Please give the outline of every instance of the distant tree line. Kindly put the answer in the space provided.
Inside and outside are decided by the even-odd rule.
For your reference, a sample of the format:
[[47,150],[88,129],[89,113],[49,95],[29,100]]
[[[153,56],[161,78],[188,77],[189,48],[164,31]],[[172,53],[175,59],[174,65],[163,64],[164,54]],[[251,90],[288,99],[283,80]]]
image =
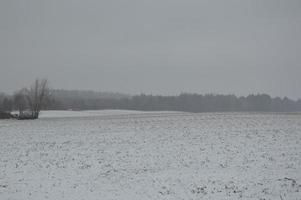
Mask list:
[[[5,111],[18,110],[22,114],[23,110],[33,110],[33,115],[38,115],[41,108],[52,110],[89,110],[112,109],[142,110],[145,111],[175,111],[198,112],[231,112],[252,111],[275,112],[290,112],[301,111],[301,100],[292,100],[286,97],[282,98],[277,97],[273,98],[266,94],[250,95],[246,97],[238,97],[234,95],[221,95],[207,94],[205,95],[184,93],[176,96],[144,95],[146,94],[131,96],[117,93],[70,90],[51,90],[51,98],[46,98],[40,106],[35,103],[33,105],[29,103],[28,95],[23,95],[27,91],[21,90],[12,96],[8,96],[4,94],[0,94],[0,110]],[[31,99],[35,99],[35,87],[31,86]],[[49,95],[49,91],[47,91],[47,96]],[[38,109],[34,108],[38,105]]]
[[282,98],[277,97],[273,98],[266,94],[250,95],[246,97],[238,97],[234,95],[217,95],[209,94],[205,95],[184,93],[177,96],[144,95],[146,94],[131,96],[113,93],[102,93],[74,91],[56,90],[53,93],[53,101],[48,107],[52,109],[64,110],[68,109],[79,110],[118,109],[143,110],[146,111],[176,111],[199,112],[227,112],[250,111],[281,112],[301,111],[301,100],[294,101],[286,97]]

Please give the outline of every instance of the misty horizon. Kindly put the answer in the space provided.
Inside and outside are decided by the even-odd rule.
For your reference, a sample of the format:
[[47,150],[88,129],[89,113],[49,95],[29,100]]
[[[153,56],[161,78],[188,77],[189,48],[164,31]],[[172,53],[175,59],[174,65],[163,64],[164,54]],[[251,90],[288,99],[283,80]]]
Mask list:
[[[246,97],[252,95],[268,95],[272,98],[282,98],[280,99],[287,98],[296,101],[301,99],[301,98],[292,98],[288,96],[274,96],[268,93],[260,92],[256,92],[247,94],[243,94],[229,93],[220,93],[208,92],[204,93],[192,92],[185,92],[185,91],[177,93],[170,93],[166,94],[158,93],[148,93],[144,92],[136,93],[128,93],[116,91],[107,91],[97,90],[73,88],[68,89],[64,88],[51,88],[51,90],[58,91],[77,92],[81,93],[82,92],[94,93],[99,94],[118,94],[124,96],[137,96],[141,95],[154,96],[166,96],[164,97],[173,96],[178,96],[184,94],[189,94],[194,95],[192,94],[201,95],[221,95],[226,96],[233,95],[239,98],[240,97]],[[0,91],[0,94],[11,95],[15,94],[17,92],[21,89],[27,87],[23,87],[18,89],[17,90],[4,92],[5,91]]]

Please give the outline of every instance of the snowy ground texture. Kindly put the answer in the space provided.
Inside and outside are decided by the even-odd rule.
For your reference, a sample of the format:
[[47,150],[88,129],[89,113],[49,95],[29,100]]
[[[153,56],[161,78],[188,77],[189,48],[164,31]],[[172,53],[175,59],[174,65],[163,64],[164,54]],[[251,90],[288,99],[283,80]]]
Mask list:
[[0,120],[0,200],[39,200],[48,199],[55,200],[66,199],[75,200],[79,199],[88,200],[110,200],[181,199],[187,200],[208,199],[242,199],[301,200],[301,114],[223,113],[211,113],[195,114],[171,112],[102,111],[76,112],[53,112],[48,111],[41,114],[41,119],[33,121]]

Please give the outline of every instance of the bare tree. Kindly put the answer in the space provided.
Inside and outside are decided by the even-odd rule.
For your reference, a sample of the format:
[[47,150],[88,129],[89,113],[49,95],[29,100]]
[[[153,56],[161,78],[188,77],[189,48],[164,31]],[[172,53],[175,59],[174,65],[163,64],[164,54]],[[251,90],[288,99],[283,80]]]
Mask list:
[[41,79],[43,80],[36,79],[32,86],[28,89],[26,91],[26,98],[28,102],[29,110],[30,108],[31,114],[33,119],[37,119],[42,108],[45,106],[47,101],[50,97],[50,90],[49,88],[47,79]]
[[26,94],[26,88],[24,88],[14,94],[13,99],[15,106],[16,110],[17,108],[19,112],[19,116],[22,116],[23,115],[23,111],[24,111],[27,105]]
[[2,105],[4,112],[6,112],[10,113],[12,111],[13,107],[13,102],[11,98],[12,97],[5,97],[2,103]]

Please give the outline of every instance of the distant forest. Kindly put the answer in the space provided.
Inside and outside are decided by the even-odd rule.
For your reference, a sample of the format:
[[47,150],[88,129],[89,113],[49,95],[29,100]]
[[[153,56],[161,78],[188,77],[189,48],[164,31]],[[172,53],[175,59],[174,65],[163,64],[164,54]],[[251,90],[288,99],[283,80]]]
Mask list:
[[[46,109],[55,110],[88,110],[111,109],[125,109],[132,110],[155,111],[176,111],[199,112],[227,112],[250,111],[281,112],[290,112],[301,111],[301,99],[295,101],[288,98],[271,98],[269,95],[265,94],[250,95],[246,97],[238,97],[234,95],[222,95],[208,94],[204,95],[196,94],[190,94],[186,93],[175,96],[146,95],[144,94],[131,96],[117,93],[85,91],[69,90],[52,90],[52,97],[47,104]],[[0,96],[0,110],[5,111],[10,111],[16,109],[13,96],[9,96],[2,93]]]
[[[45,109],[56,110],[89,110],[112,109],[125,109],[132,110],[155,111],[176,111],[199,112],[227,112],[250,111],[279,112],[290,112],[301,111],[301,99],[295,101],[288,98],[271,98],[269,95],[265,94],[250,95],[246,97],[238,97],[234,95],[222,95],[208,94],[204,95],[196,94],[190,94],[186,93],[175,96],[146,95],[144,94],[131,96],[117,93],[85,91],[69,90],[52,90],[52,97],[47,104]],[[16,109],[13,96],[9,96],[2,93],[0,96],[0,111],[10,111]]]

